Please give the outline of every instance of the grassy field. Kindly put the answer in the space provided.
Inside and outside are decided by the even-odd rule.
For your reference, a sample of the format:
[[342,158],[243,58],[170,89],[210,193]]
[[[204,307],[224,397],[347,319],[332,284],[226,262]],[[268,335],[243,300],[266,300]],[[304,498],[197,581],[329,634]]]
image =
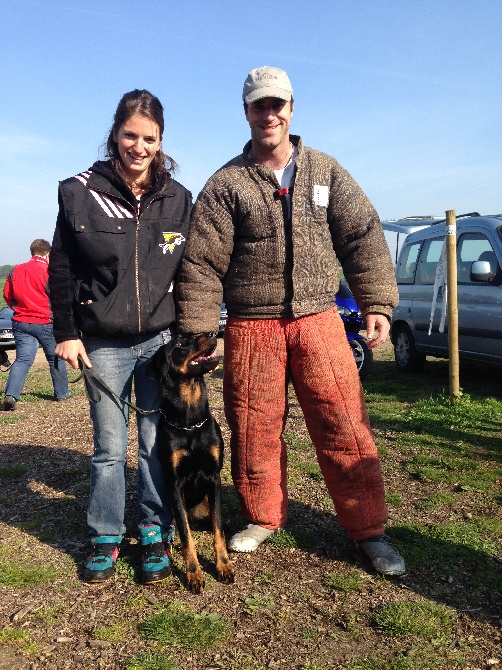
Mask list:
[[[448,399],[448,362],[431,359],[419,375],[402,375],[396,369],[389,346],[377,352],[373,371],[363,386],[384,472],[390,516],[388,531],[407,561],[408,575],[394,579],[380,578],[356,552],[334,516],[299,408],[293,395],[286,430],[289,464],[290,519],[288,525],[252,555],[232,555],[237,577],[234,586],[222,586],[214,579],[213,554],[208,532],[195,532],[208,586],[201,597],[186,591],[179,548],[175,541],[173,576],[153,588],[138,583],[139,551],[135,536],[136,438],[132,429],[127,468],[127,532],[115,577],[103,586],[87,585],[80,580],[85,556],[85,516],[92,437],[87,405],[81,383],[74,385],[72,400],[52,404],[49,374],[43,361],[31,372],[17,412],[0,415],[0,669],[95,668],[134,670],[397,670],[480,670],[501,667],[501,493],[502,407],[500,371],[474,365],[461,367],[462,398],[452,407]],[[227,458],[222,475],[227,535],[242,525]],[[209,380],[211,405],[229,443],[222,403],[222,375],[219,369]]]

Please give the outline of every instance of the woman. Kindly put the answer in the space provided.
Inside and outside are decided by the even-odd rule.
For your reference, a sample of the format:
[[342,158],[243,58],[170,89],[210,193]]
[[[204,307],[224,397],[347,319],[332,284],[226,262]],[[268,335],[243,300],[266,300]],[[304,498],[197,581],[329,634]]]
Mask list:
[[[106,145],[107,161],[98,161],[88,170],[62,182],[59,189],[59,210],[49,266],[49,284],[58,356],[77,370],[79,358],[112,389],[113,395],[100,388],[101,402],[91,404],[94,438],[89,506],[87,514],[92,550],[85,568],[85,581],[101,583],[113,575],[122,537],[124,533],[126,447],[128,439],[128,407],[121,399],[130,400],[133,379],[137,406],[147,411],[159,408],[160,391],[157,382],[147,376],[147,363],[157,349],[170,340],[175,314],[173,283],[187,236],[192,199],[189,192],[171,177],[176,164],[161,148],[164,127],[163,108],[159,100],[146,90],[134,90],[124,95],[118,105]],[[157,452],[156,435],[159,413],[138,416],[138,510],[144,584],[156,582],[168,576],[171,570],[170,552],[172,513]]]

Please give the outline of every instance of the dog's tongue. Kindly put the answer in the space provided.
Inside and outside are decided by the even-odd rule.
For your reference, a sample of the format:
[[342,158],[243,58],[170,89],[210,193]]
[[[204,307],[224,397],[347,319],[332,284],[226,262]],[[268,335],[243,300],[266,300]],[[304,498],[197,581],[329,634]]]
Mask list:
[[191,361],[190,365],[196,365],[201,363],[205,361],[210,361],[215,363],[216,367],[219,362],[219,356],[214,354],[213,354],[209,356],[201,356]]

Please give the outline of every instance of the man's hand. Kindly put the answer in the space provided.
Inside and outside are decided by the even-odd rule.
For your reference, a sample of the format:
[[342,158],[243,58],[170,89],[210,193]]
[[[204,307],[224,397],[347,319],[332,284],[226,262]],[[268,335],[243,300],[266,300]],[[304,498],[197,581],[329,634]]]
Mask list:
[[[371,350],[386,341],[390,331],[390,324],[388,318],[382,314],[370,314],[372,313],[366,315],[366,326],[368,346]],[[375,331],[378,331],[378,335],[375,335]]]
[[79,369],[78,356],[81,357],[86,367],[91,368],[92,366],[89,360],[82,341],[79,338],[74,340],[66,340],[56,345],[55,353],[60,359],[68,363],[73,369]]

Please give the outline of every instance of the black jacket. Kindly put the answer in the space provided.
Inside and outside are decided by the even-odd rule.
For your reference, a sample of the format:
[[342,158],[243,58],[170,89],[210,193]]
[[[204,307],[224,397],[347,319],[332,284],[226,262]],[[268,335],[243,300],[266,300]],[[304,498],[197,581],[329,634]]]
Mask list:
[[189,191],[171,178],[163,189],[156,185],[138,201],[128,187],[111,171],[110,161],[98,161],[89,170],[59,183],[59,210],[49,263],[49,291],[54,320],[54,334],[57,342],[80,338],[80,333],[110,338],[158,332],[168,327],[176,319],[173,296],[173,280],[183,253],[188,230],[192,199]]

